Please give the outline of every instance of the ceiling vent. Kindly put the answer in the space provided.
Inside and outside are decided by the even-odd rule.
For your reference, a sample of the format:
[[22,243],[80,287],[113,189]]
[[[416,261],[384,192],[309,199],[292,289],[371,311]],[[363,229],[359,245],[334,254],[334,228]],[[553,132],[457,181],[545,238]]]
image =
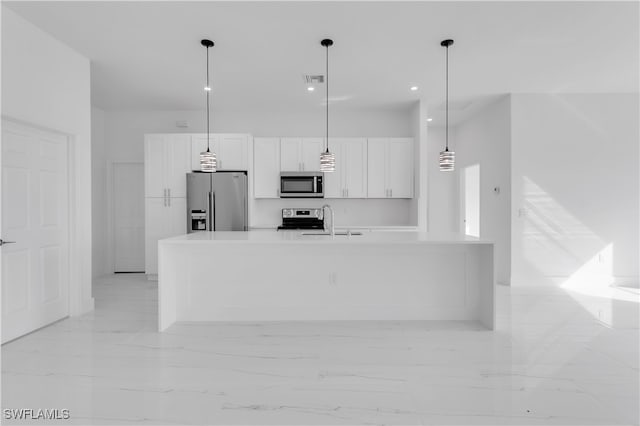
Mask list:
[[304,82],[307,84],[320,84],[324,83],[324,75],[303,75]]

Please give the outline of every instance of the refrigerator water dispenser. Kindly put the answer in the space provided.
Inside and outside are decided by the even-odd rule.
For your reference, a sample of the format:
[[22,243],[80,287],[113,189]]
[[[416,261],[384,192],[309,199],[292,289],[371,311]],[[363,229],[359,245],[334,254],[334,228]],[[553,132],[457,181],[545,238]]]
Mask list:
[[202,210],[191,210],[191,231],[207,230],[206,223],[206,211]]

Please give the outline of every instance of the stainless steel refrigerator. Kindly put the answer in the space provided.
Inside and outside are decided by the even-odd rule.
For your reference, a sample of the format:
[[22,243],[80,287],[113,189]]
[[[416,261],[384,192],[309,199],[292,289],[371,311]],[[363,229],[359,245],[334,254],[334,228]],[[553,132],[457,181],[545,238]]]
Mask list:
[[200,231],[246,231],[248,227],[248,186],[247,173],[236,171],[222,172],[206,173],[201,172],[187,173],[187,229],[188,233]]

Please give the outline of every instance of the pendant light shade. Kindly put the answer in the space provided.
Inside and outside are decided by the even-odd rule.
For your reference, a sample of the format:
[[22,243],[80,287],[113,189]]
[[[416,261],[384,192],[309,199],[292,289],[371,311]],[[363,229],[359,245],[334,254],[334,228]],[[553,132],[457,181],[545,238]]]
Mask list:
[[207,136],[207,150],[200,153],[200,168],[202,172],[206,172],[208,173],[215,172],[217,167],[217,161],[216,154],[210,150],[210,97],[211,87],[209,83],[209,48],[214,46],[214,42],[210,40],[204,39],[200,42],[206,49],[206,84],[204,89],[206,93],[206,115],[207,130],[206,128]]
[[334,172],[336,163],[335,160],[335,154],[329,151],[329,58],[328,53],[329,47],[333,45],[333,41],[330,39],[323,39],[320,44],[326,48],[326,72],[325,76],[326,90],[326,149],[320,156],[320,172]]
[[441,171],[453,171],[455,162],[455,154],[453,151],[449,151],[446,148],[445,151],[441,151],[439,157],[439,166]]
[[330,152],[327,147],[327,150],[321,153],[320,160],[320,171],[325,172],[335,172],[335,154]]
[[450,39],[446,39],[441,42],[441,46],[446,47],[446,145],[445,150],[440,152],[439,161],[439,165],[440,171],[453,171],[455,164],[455,152],[449,150],[448,143],[448,132],[449,128],[448,121],[449,105],[448,74],[448,48],[455,42]]
[[211,152],[208,147],[207,151],[205,151],[200,153],[200,168],[202,172],[215,172],[217,167],[217,161],[215,153]]

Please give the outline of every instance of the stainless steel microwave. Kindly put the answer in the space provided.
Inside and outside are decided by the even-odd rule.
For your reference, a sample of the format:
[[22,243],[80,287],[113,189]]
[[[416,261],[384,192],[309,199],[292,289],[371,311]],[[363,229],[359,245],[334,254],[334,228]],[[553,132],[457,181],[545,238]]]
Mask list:
[[324,198],[323,172],[281,172],[280,179],[280,189],[279,193],[281,198]]

